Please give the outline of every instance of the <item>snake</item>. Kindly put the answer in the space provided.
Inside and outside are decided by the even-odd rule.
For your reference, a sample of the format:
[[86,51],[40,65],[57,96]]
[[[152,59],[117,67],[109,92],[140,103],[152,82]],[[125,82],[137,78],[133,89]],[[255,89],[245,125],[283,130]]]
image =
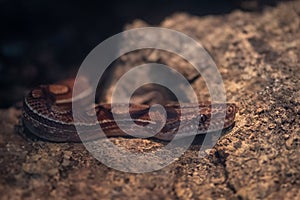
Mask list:
[[[80,142],[82,139],[77,132],[76,125],[88,128],[84,136],[84,140],[90,140],[97,139],[102,136],[96,133],[99,131],[99,124],[106,137],[128,137],[127,130],[134,131],[134,127],[128,125],[128,120],[132,120],[134,124],[146,128],[141,134],[147,133],[147,125],[163,121],[163,114],[154,110],[151,117],[151,105],[137,103],[123,104],[116,104],[113,110],[112,104],[107,103],[103,103],[91,105],[85,105],[83,99],[88,93],[88,89],[82,85],[82,94],[74,98],[72,95],[74,83],[74,79],[68,79],[55,84],[40,85],[32,89],[25,97],[23,102],[22,119],[24,126],[32,133],[40,138],[50,141],[57,142]],[[215,131],[223,130],[233,126],[235,122],[235,118],[238,108],[236,104],[227,102],[223,103],[200,102],[198,103],[186,103],[182,104],[176,103],[167,103],[163,106],[165,110],[165,122],[157,133],[151,137],[161,140],[168,141],[173,139],[177,133],[179,126],[182,125],[183,130],[180,134],[181,138],[191,136],[191,132],[196,129],[196,134],[204,134]],[[75,102],[82,102],[78,104],[86,107],[85,112],[80,113],[79,121],[74,121],[72,107]],[[118,124],[113,116],[119,116]],[[197,120],[196,127],[191,124]],[[129,112],[130,119],[125,114]],[[195,115],[195,108],[199,111]],[[211,120],[213,115],[215,116],[215,120]],[[123,109],[127,106],[128,109]]]

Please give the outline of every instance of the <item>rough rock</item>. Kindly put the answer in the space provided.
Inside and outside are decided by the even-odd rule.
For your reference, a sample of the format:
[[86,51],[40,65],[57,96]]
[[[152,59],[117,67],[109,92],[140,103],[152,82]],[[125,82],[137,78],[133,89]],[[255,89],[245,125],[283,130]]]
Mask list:
[[[199,159],[199,144],[195,144],[178,159],[168,166],[158,171],[141,174],[124,173],[107,167],[92,157],[82,144],[72,143],[53,143],[27,137],[18,121],[21,113],[19,108],[11,108],[0,111],[0,194],[2,199],[40,199],[48,197],[62,199],[72,198],[77,199],[217,199],[300,199],[300,126],[299,122],[300,112],[300,0],[280,3],[275,7],[266,7],[260,12],[244,12],[238,10],[225,15],[193,16],[186,13],[177,13],[165,19],[159,26],[177,30],[187,34],[198,41],[206,48],[217,64],[226,88],[228,101],[237,102],[240,108],[235,127],[227,134],[223,136],[208,154],[201,152],[205,156]],[[114,70],[123,71],[126,66],[138,65],[142,62],[157,61],[180,68],[196,89],[202,89],[203,83],[200,76],[195,76],[187,63],[175,57],[171,59],[168,54],[145,50],[124,56],[117,64]],[[121,138],[112,138],[113,143],[125,146],[133,151],[151,151],[163,146],[161,142],[143,139]],[[139,20],[129,24],[127,28],[148,26]],[[210,98],[205,95],[200,97],[204,99]]]

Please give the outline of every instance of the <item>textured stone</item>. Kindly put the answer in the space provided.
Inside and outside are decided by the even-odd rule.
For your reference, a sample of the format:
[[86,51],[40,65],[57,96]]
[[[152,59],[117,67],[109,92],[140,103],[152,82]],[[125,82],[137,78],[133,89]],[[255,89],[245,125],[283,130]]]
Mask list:
[[[221,16],[215,15],[198,17],[183,13],[178,13],[168,17],[161,23],[162,27],[171,28],[187,34],[199,41],[209,52],[217,64],[226,88],[228,101],[237,102],[240,109],[235,126],[232,131],[220,138],[216,146],[209,152],[201,152],[202,158],[198,157],[200,147],[197,142],[183,155],[172,164],[158,171],[142,174],[133,174],[120,172],[107,167],[92,157],[82,144],[66,143],[53,143],[28,137],[17,123],[21,110],[13,108],[0,111],[0,193],[2,199],[41,199],[45,198],[68,199],[195,199],[300,199],[300,126],[299,122],[300,94],[300,69],[299,65],[300,55],[300,1],[290,1],[281,3],[274,7],[267,7],[261,12],[244,12],[238,10]],[[175,67],[190,80],[192,85],[198,92],[199,98],[205,100],[210,99],[201,76],[196,76],[189,64],[172,55],[151,50],[145,50],[123,56],[115,67],[113,77],[117,77],[132,66],[149,61],[154,62],[158,60]],[[134,152],[154,151],[165,144],[155,140],[120,138],[112,138],[113,142]],[[134,21],[128,28],[148,26],[142,20]],[[112,86],[107,87],[106,100]]]

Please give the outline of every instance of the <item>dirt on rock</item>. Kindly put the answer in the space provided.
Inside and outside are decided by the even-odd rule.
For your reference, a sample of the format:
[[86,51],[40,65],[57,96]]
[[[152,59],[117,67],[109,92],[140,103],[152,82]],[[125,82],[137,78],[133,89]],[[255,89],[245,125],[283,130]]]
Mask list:
[[[211,151],[201,152],[205,157],[199,157],[199,144],[195,143],[177,160],[161,170],[141,174],[125,173],[110,168],[98,161],[79,143],[55,143],[28,137],[19,122],[21,115],[21,107],[13,107],[0,110],[0,199],[41,199],[46,198],[71,199],[300,199],[300,63],[300,1],[281,2],[276,7],[266,7],[260,12],[248,12],[237,10],[224,15],[197,16],[184,13],[178,13],[168,17],[160,23],[160,27],[173,29],[186,34],[202,44],[215,61],[222,76],[227,95],[227,101],[238,103],[239,109],[235,125],[232,130],[220,138]],[[197,75],[188,62],[169,53],[150,49],[146,49],[122,56],[116,63],[109,78],[111,82],[102,94],[103,101],[109,101],[114,82],[123,73],[132,67],[142,63],[157,62],[172,66],[187,77],[201,100],[210,100],[202,77]],[[154,140],[126,138],[111,138],[114,143],[123,146],[134,152],[143,152],[152,151],[165,145],[161,142]],[[136,20],[124,29],[149,26],[141,20]]]

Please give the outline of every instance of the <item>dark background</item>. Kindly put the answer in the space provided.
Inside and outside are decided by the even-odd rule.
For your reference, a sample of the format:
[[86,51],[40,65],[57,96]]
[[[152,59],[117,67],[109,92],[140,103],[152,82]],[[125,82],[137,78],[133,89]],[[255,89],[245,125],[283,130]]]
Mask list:
[[141,19],[152,25],[158,25],[166,17],[178,12],[186,12],[197,16],[221,14],[227,13],[233,10],[238,9],[246,10],[250,12],[260,10],[266,5],[273,5],[277,2],[273,0],[265,1],[259,1],[251,0],[245,1],[203,0],[205,1],[193,0],[188,1],[182,0],[158,0],[130,1],[112,0],[104,2],[98,1],[84,1],[28,0],[24,1],[10,0],[0,0],[1,37],[0,42],[0,107],[8,107],[22,101],[23,96],[27,93],[30,88],[38,84],[54,82],[67,77],[74,75],[80,64],[88,53],[98,44],[112,35],[122,31],[125,25],[132,22],[135,19]]

